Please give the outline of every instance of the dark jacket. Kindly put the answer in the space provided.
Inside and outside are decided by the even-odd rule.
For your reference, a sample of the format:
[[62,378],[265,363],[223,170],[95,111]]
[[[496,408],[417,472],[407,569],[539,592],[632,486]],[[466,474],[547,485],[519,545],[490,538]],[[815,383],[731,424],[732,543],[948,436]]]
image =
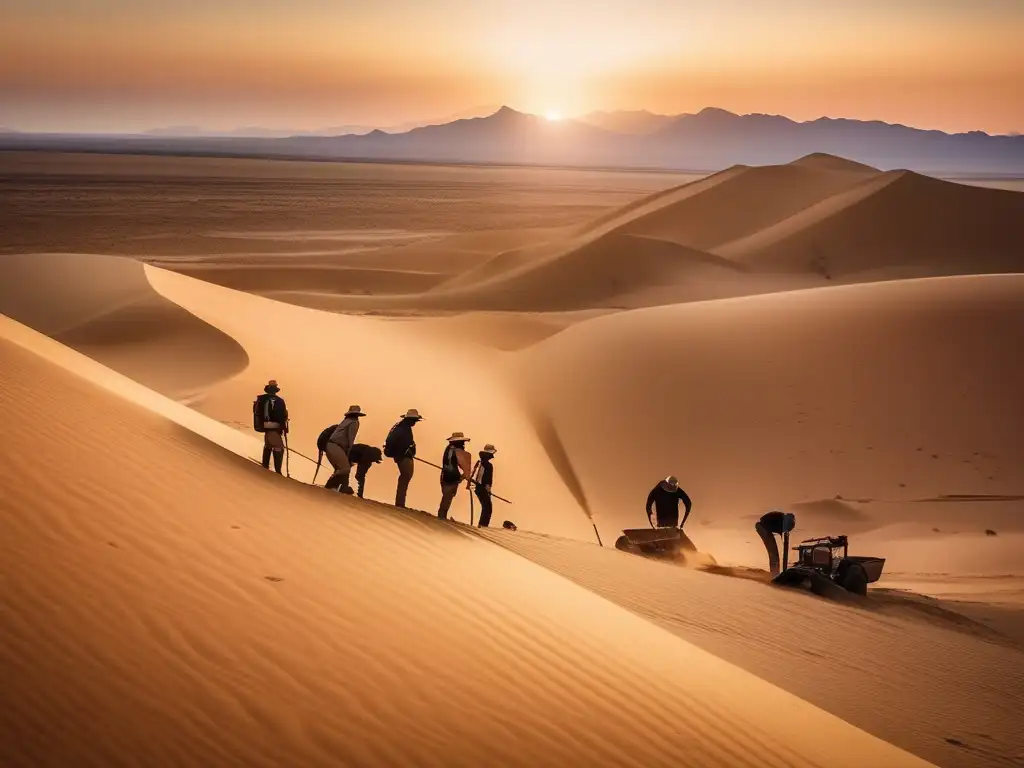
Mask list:
[[759,523],[770,533],[781,535],[788,531],[792,531],[795,526],[795,516],[791,513],[784,513],[780,511],[773,511],[765,514],[759,519]]
[[490,489],[493,483],[494,468],[488,455],[485,459],[486,454],[481,456],[473,475],[473,479],[476,484],[478,493],[490,493]]
[[403,419],[394,425],[386,440],[386,444],[389,448],[395,462],[408,458],[414,458],[416,454],[416,446],[413,434],[413,427],[418,421],[414,419]]
[[380,449],[366,444],[356,443],[349,452],[349,459],[351,463],[356,465],[363,464],[367,465],[380,462],[382,458],[382,453]]
[[656,510],[659,527],[674,526],[678,523],[679,516],[678,505],[680,500],[684,503],[685,511],[682,523],[684,525],[691,511],[692,503],[686,492],[679,488],[670,488],[663,481],[652,489],[648,496],[646,504],[646,511],[650,518],[653,506]]

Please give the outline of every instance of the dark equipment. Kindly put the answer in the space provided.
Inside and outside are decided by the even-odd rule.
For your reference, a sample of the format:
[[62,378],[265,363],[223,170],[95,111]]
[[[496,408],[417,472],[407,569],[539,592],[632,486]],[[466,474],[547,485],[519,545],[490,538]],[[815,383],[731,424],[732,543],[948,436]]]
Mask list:
[[773,579],[772,583],[784,586],[803,586],[807,583],[815,594],[824,595],[836,584],[847,592],[863,596],[867,594],[867,585],[880,579],[886,558],[848,555],[848,537],[844,535],[807,539],[792,549],[798,553],[796,563],[788,567],[788,533],[784,553],[783,571]]
[[680,552],[697,552],[696,547],[682,529],[674,527],[656,527],[636,529],[624,529],[621,536],[615,541],[615,548],[621,551],[665,559],[674,559],[679,556]]

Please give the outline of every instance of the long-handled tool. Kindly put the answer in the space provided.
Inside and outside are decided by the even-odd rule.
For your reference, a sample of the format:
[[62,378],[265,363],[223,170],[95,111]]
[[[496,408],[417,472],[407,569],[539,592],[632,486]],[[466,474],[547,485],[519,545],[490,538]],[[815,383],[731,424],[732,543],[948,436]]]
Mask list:
[[[425,460],[418,457],[414,457],[415,460],[440,470],[444,469],[441,466]],[[494,498],[511,505],[512,503],[511,501],[504,498],[493,493],[489,494]],[[475,485],[477,484],[470,478],[468,482],[469,482]]]
[[317,476],[322,462],[323,454],[321,450],[318,455],[318,458],[316,462],[316,467],[313,479],[311,484],[315,485]]
[[[470,517],[470,526],[474,526],[474,508],[473,493],[472,489],[469,489],[468,497],[469,495]],[[480,462],[478,461],[473,467],[470,477],[475,478]]]
[[285,459],[286,477],[290,478],[290,464],[289,459],[290,451],[288,447],[288,440],[287,431],[283,432],[283,437],[285,448]]

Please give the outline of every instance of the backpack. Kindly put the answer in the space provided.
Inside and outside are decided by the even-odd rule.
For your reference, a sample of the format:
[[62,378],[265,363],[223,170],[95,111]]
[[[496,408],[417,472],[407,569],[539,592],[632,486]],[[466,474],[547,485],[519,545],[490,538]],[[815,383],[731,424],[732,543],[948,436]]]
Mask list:
[[442,461],[441,482],[447,485],[455,484],[461,481],[461,472],[459,468],[458,459],[454,446],[449,445],[445,450]]
[[400,425],[400,421],[392,427],[387,436],[383,448],[383,456],[389,458],[396,458],[397,447],[395,445],[394,437],[396,431]]
[[253,427],[255,431],[261,433],[265,432],[264,424],[267,420],[267,412],[266,401],[269,395],[265,394],[261,394],[253,401]]
[[316,444],[319,452],[322,453],[326,452],[327,444],[331,436],[339,424],[333,424],[322,431],[317,439]]

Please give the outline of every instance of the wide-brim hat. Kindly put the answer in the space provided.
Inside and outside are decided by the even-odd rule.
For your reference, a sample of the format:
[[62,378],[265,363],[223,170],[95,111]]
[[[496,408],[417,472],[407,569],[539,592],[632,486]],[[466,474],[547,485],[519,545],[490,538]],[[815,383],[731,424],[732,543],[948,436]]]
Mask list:
[[345,415],[348,416],[365,416],[366,414],[361,410],[360,406],[356,405],[351,405],[348,409]]
[[469,438],[462,432],[453,432],[451,436],[447,439],[449,443],[456,442],[470,442],[470,438]]
[[424,417],[421,416],[417,409],[410,409],[400,418],[406,419],[423,420]]
[[492,444],[485,444],[481,450],[481,453],[485,453],[493,455],[496,453],[496,447]]
[[269,380],[264,388],[265,392],[271,393],[281,391],[276,380]]

